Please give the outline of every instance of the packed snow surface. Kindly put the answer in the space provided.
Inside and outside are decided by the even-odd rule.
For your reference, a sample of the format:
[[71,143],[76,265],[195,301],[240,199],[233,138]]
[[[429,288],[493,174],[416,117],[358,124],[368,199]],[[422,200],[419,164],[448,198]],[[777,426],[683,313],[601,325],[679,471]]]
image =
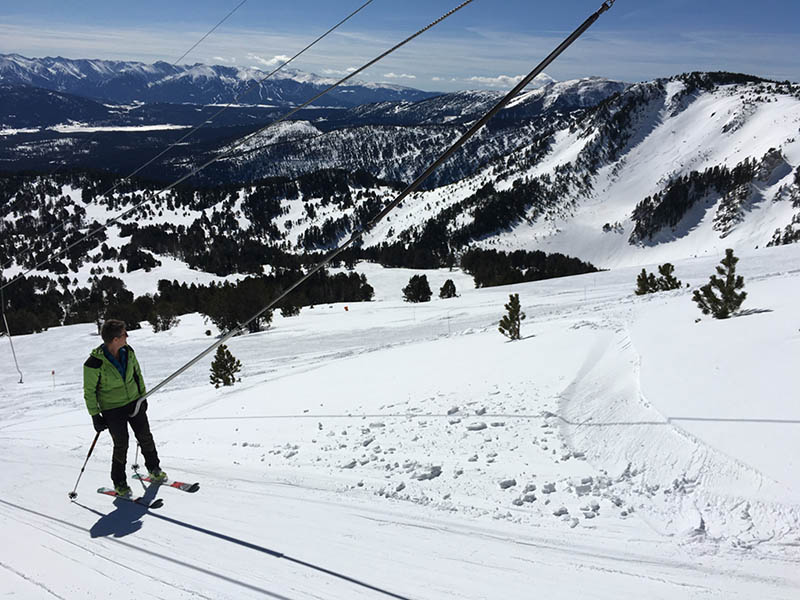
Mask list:
[[[576,277],[476,290],[463,272],[427,271],[435,299],[423,304],[403,303],[400,291],[414,271],[359,265],[377,291],[374,302],[305,307],[297,318],[276,316],[269,331],[231,339],[228,347],[242,362],[241,383],[217,390],[208,384],[210,356],[149,399],[148,413],[165,470],[175,479],[202,483],[197,494],[150,487],[145,497],[163,499],[164,507],[154,511],[93,493],[109,483],[110,438],[103,432],[81,478],[75,503],[68,500],[94,434],[82,400],[81,363],[99,341],[94,325],[74,325],[12,340],[25,380],[20,385],[7,338],[0,339],[0,449],[4,466],[0,486],[0,590],[12,598],[381,598],[713,598],[797,598],[800,588],[800,487],[797,483],[800,417],[795,371],[800,359],[800,245],[743,252],[738,267],[749,293],[740,315],[722,322],[703,317],[691,300],[691,290],[706,282],[721,256],[676,261],[676,274],[688,288],[641,297],[633,295],[636,267]],[[130,336],[150,388],[209,345],[218,332],[198,315],[184,315],[176,328],[156,335],[146,326]],[[509,293],[519,293],[525,313],[521,340],[509,342],[496,331]],[[442,301],[435,294],[447,278],[455,281],[460,297]]]

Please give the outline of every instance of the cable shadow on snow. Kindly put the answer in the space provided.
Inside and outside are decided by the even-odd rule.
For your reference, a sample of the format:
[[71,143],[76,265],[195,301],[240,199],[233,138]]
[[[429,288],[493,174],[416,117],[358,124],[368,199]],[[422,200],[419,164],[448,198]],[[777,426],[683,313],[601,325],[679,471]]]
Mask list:
[[[242,581],[238,578],[230,577],[190,563],[183,560],[144,548],[139,545],[113,538],[107,539],[130,550],[163,560],[168,562],[220,580],[278,600],[293,600],[288,597]],[[72,522],[0,499],[0,504],[46,519],[81,532],[87,532],[88,530]],[[103,517],[103,513],[72,499],[72,504]],[[173,585],[168,582],[160,581],[167,585]]]
[[152,517],[201,533],[253,550],[263,553],[274,558],[282,559],[337,578],[399,600],[410,600],[408,597],[398,594],[324,567],[295,558],[275,550],[221,533],[156,513],[151,513]]
[[[147,506],[115,497],[113,501],[116,510],[102,516],[90,529],[90,534],[92,538],[113,536],[118,539],[139,531],[142,527],[142,517],[146,514],[152,514]],[[141,500],[149,503],[155,499],[158,486],[148,486]]]
[[756,423],[779,424],[800,424],[800,420],[784,419],[756,418],[734,418],[712,417],[699,417],[683,416],[669,417],[662,421],[594,422],[590,418],[584,421],[572,421],[560,415],[553,413],[546,413],[544,418],[555,418],[568,425],[586,427],[608,427],[631,426],[667,426],[671,425],[675,422],[683,422],[687,421],[694,422],[739,423],[743,423],[752,424]]

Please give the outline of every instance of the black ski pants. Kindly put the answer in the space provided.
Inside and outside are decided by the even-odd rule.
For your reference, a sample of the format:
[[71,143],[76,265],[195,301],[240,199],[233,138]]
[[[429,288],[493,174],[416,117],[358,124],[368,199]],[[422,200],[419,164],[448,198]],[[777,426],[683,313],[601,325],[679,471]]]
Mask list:
[[129,442],[128,423],[132,429],[141,449],[147,471],[153,471],[161,469],[154,440],[151,433],[146,413],[147,401],[145,400],[139,412],[135,417],[129,416],[135,406],[135,402],[125,406],[107,410],[102,413],[113,441],[111,478],[115,485],[126,482],[126,465]]

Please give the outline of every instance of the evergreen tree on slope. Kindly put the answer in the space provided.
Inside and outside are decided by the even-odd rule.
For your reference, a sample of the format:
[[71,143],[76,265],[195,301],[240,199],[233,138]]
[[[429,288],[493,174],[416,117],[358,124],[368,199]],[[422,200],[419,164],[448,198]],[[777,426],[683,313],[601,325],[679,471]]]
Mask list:
[[499,331],[513,341],[520,339],[521,320],[524,320],[526,316],[521,310],[519,299],[519,294],[510,294],[508,303],[503,306],[508,312],[501,320],[499,324]]
[[210,383],[217,389],[220,385],[227,386],[231,386],[237,381],[236,375],[241,369],[241,362],[232,355],[225,344],[218,346],[211,368]]
[[733,249],[726,249],[726,256],[721,262],[721,266],[716,267],[717,275],[711,275],[709,283],[693,292],[693,299],[704,314],[711,314],[714,318],[723,319],[730,317],[740,307],[747,295],[745,291],[737,292],[744,287],[744,277],[735,275],[735,266],[739,259],[733,255]]

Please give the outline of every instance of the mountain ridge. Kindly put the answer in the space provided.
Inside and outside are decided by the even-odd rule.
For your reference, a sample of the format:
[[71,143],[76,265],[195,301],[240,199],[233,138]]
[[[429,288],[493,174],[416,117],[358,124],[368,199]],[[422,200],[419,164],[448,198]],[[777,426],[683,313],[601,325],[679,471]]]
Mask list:
[[[282,69],[264,81],[268,73],[256,67],[237,67],[196,63],[192,65],[172,65],[163,61],[150,64],[134,61],[114,61],[99,59],[69,59],[60,57],[29,58],[16,54],[0,54],[0,84],[25,84],[100,100],[119,103],[146,102],[192,103],[197,104],[226,103],[239,99],[283,106],[298,105],[338,81],[293,69]],[[392,100],[417,100],[435,96],[438,92],[427,92],[393,84],[369,84],[355,80],[342,85],[325,96],[325,106],[350,107],[369,102]]]

